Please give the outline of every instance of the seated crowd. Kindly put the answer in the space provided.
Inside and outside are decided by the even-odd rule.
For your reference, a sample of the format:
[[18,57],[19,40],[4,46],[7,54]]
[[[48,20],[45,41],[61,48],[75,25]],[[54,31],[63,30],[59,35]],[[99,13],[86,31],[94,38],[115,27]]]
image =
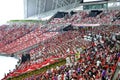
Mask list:
[[18,25],[13,25],[13,27],[11,27],[7,26],[7,27],[0,29],[0,48],[6,45],[11,43],[17,39],[23,36],[33,30],[34,26],[29,26],[29,27],[26,25],[21,25],[19,28]]
[[[15,74],[17,72],[21,70],[23,70],[24,71],[24,69],[26,69],[27,68],[27,70],[32,67],[31,66],[38,64],[38,65],[41,64],[43,61],[46,60],[52,57],[54,59],[54,58],[62,58],[63,56],[64,58],[67,57],[67,52],[69,52],[70,51],[70,54],[72,50],[72,53],[75,53],[76,52],[76,49],[75,49],[76,47],[81,47],[81,46],[84,46],[85,48],[90,48],[92,44],[94,46],[94,45],[98,45],[99,44],[99,40],[98,41],[94,41],[94,40],[93,41],[94,41],[94,44],[91,43],[91,42],[88,41],[82,40],[83,36],[82,35],[86,35],[90,33],[93,32],[94,34],[98,34],[101,35],[103,37],[101,38],[103,41],[103,43],[106,38],[108,37],[109,39],[110,35],[112,34],[110,33],[112,31],[112,32],[116,32],[120,30],[120,28],[115,26],[112,27],[101,26],[100,28],[97,27],[91,30],[87,30],[85,32],[81,34],[79,31],[69,31],[62,34],[60,34],[53,37],[51,39],[47,40],[42,43],[41,43],[41,45],[34,49],[33,49],[30,51],[30,55],[31,55],[31,60],[20,65],[20,66],[17,66],[16,70],[14,71]],[[102,59],[105,59],[106,58],[100,57],[101,56],[103,55],[103,53],[106,53],[107,56],[107,52],[110,55],[111,52],[109,53],[108,51],[110,50],[106,46],[105,47],[103,47],[104,49],[102,49],[100,48],[100,50],[99,49],[96,52],[90,52],[89,49],[88,49],[88,52],[86,52],[84,53],[84,56],[86,56],[90,58],[90,56],[92,56],[92,58],[93,58],[93,56],[95,57],[95,59],[91,59],[94,60],[93,62],[99,60],[99,58],[96,58],[96,55],[97,57],[100,57],[100,60],[102,61],[100,62],[101,64],[103,64],[103,65],[107,65],[106,62],[103,62],[103,61],[106,61]],[[83,58],[83,59],[82,58],[79,58],[83,60],[87,60]],[[89,53],[89,55],[85,55],[85,53],[87,53],[87,54]],[[115,62],[113,66],[115,66],[117,62],[116,63]],[[82,65],[83,61],[82,62],[80,61]],[[95,54],[92,56],[93,53]],[[83,56],[80,54],[80,56]],[[99,56],[97,56],[97,53]],[[115,57],[116,59],[119,59]],[[86,63],[86,66],[87,66],[87,63]],[[101,44],[102,42],[100,42]],[[96,47],[95,49],[97,49]],[[103,63],[101,63],[101,62],[103,62]],[[114,70],[116,69],[114,68]],[[95,66],[94,67],[96,68]],[[105,29],[105,28],[107,28]],[[68,36],[68,35],[70,35]],[[114,59],[114,57],[113,58]],[[94,64],[96,64],[94,63]],[[84,42],[84,43],[83,43]],[[94,48],[93,48],[94,49]],[[113,48],[114,49],[114,48]],[[68,50],[69,49],[69,50]],[[91,49],[90,49],[91,50]],[[107,49],[107,50],[106,50]],[[108,51],[107,50],[108,50]],[[91,54],[90,54],[91,53]],[[117,53],[116,53],[117,54]],[[115,55],[115,54],[114,54]],[[65,56],[66,55],[66,56]],[[105,55],[104,55],[105,56]],[[112,56],[111,56],[112,57]],[[92,62],[92,61],[91,62]],[[99,61],[98,62],[99,62]],[[101,69],[100,69],[101,70]],[[17,74],[18,74],[18,73]]]
[[[46,30],[40,30],[39,26],[38,28],[33,27],[36,28],[30,32],[29,33],[24,35],[25,36],[20,36],[22,37],[18,38],[14,41],[8,44],[7,44],[1,48],[0,49],[1,52],[5,52],[9,54],[13,53],[26,48],[38,43],[41,41],[51,37],[57,34],[56,32],[46,32]],[[22,34],[23,33],[19,34],[22,35]],[[17,38],[14,36],[13,36],[13,37]],[[18,30],[21,31],[23,30]],[[28,29],[30,29],[29,27]]]
[[[120,12],[119,10],[107,10],[109,11],[103,10],[101,13],[94,17],[90,17],[90,15],[89,17],[90,11],[82,11],[78,12],[75,14],[66,19],[62,18],[53,18],[52,22],[51,20],[50,23],[51,24],[59,24],[57,23],[61,24],[59,23],[64,23],[67,24],[65,23],[77,24],[75,23],[80,24],[112,24],[110,23],[115,24],[119,24],[120,22],[120,20],[116,19],[115,19],[116,15]],[[115,20],[113,20],[114,18]]]
[[[49,80],[47,79],[52,80],[71,80],[69,79],[78,80],[111,80],[114,74],[115,68],[116,70],[117,63],[120,53],[120,48],[116,48],[118,43],[117,43],[109,37],[105,35],[101,37],[103,37],[105,36],[106,37],[104,43],[98,42],[98,44],[97,45],[93,45],[91,44],[92,46],[88,48],[87,48],[81,52],[79,56],[80,56],[79,60],[78,61],[74,61],[77,59],[75,59],[75,55],[72,55],[69,60],[68,63],[69,61],[68,65],[66,62],[66,65],[59,66],[54,69],[47,70],[46,72],[41,73],[38,75],[34,75],[29,78],[23,79],[26,80]],[[107,41],[108,39],[112,41],[110,43]]]
[[[68,24],[66,23],[75,24],[112,24],[110,23],[115,24],[119,24],[120,22],[120,20],[116,19],[115,17],[119,12],[119,10],[110,10],[106,11],[103,11],[98,15],[95,17],[90,17],[88,16],[90,12],[86,11],[77,12],[76,14],[72,15],[67,19],[61,18],[63,19],[59,18],[58,21],[55,17],[50,23],[54,23],[51,25],[48,24],[44,29],[42,25],[29,24],[27,25],[28,24],[18,25],[19,24],[12,25],[12,29],[11,27],[4,27],[2,30],[1,28],[0,34],[1,32],[0,38],[1,36],[0,44],[2,47],[0,49],[1,52],[4,52],[9,54],[14,53],[21,50],[34,45],[38,43],[35,42],[39,42],[41,41],[41,37],[39,40],[39,38],[41,34],[42,33],[50,30],[50,29],[55,31],[56,30],[60,28],[59,25],[54,25],[59,23],[64,24]],[[51,33],[51,37],[57,34],[55,33]],[[46,36],[50,34],[48,32],[48,34]],[[24,46],[22,45],[23,43],[24,45]],[[27,40],[27,44],[26,42]],[[114,19],[116,20],[113,20]]]
[[[95,46],[90,49],[88,49],[83,53],[80,54],[80,59],[79,61],[75,61],[75,57],[73,56],[70,57],[70,61],[69,61],[70,63],[65,65],[59,66],[57,66],[54,70],[53,68],[42,73],[41,74],[32,76],[29,78],[23,79],[26,80],[111,80],[113,76],[116,66],[117,61],[120,54],[120,52],[117,51],[113,49],[112,52],[109,48],[108,50],[108,47],[104,45],[104,46],[101,47]],[[96,51],[94,49],[95,47]]]
[[[86,27],[80,30],[59,31],[60,27],[59,23],[65,24],[69,23],[74,24],[78,23],[83,24],[111,24],[111,23],[115,24],[119,24],[120,20],[118,20],[112,21],[112,20],[119,11],[120,10],[111,10],[107,11],[104,11],[95,17],[88,17],[89,12],[85,11],[79,12],[73,15],[68,19],[64,19],[64,18],[60,19],[56,19],[54,18],[48,25],[40,26],[42,25],[37,26],[31,24],[31,26],[22,25],[18,28],[17,25],[13,25],[17,27],[9,28],[0,29],[1,31],[0,33],[4,33],[4,35],[0,35],[1,39],[1,43],[2,47],[0,47],[0,51],[2,52],[6,52],[7,54],[11,54],[30,47],[34,45],[38,44],[38,46],[34,48],[27,51],[25,52],[30,55],[30,59],[25,62],[20,63],[16,65],[16,69],[9,73],[5,76],[5,79],[11,77],[17,76],[31,70],[35,70],[35,69],[43,67],[42,64],[46,65],[47,63],[43,63],[48,60],[48,64],[49,63],[56,58],[65,58],[69,55],[73,55],[71,57],[75,58],[74,59],[69,61],[71,63],[69,64],[63,65],[55,69],[49,70],[38,75],[34,75],[29,78],[24,79],[27,80],[47,80],[48,78],[51,80],[70,80],[68,79],[84,80],[89,79],[87,80],[111,79],[113,75],[116,68],[117,61],[119,57],[120,50],[118,49],[120,48],[119,44],[114,37],[116,33],[119,33],[120,29],[120,27],[111,25],[105,25],[92,28],[86,28]],[[75,56],[76,52],[80,52],[79,56],[80,56],[78,61],[76,61]],[[91,36],[91,40],[89,41],[84,39],[84,36],[89,36],[87,35]],[[78,51],[77,48],[81,48],[82,46],[82,52]],[[25,53],[20,53],[22,54],[18,55],[20,57]],[[3,46],[2,41],[5,45]],[[7,30],[7,32],[4,31]]]

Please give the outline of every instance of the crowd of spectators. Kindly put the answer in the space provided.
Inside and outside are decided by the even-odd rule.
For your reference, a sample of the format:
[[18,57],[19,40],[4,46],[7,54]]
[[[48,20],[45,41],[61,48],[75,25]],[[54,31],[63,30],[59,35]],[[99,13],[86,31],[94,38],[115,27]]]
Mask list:
[[[27,69],[25,68],[29,69],[32,66],[37,64],[41,64],[43,62],[47,59],[51,58],[51,56],[54,60],[54,58],[58,58],[67,57],[68,53],[77,53],[76,48],[82,47],[81,46],[87,49],[88,48],[89,48],[84,54],[80,54],[80,62],[76,62],[80,65],[84,62],[84,60],[91,61],[89,64],[93,64],[93,68],[95,68],[95,70],[101,71],[103,68],[104,67],[96,68],[96,63],[103,65],[101,66],[106,66],[111,68],[112,66],[112,75],[114,71],[117,61],[117,59],[115,63],[113,60],[119,58],[116,56],[118,52],[114,51],[115,48],[116,50],[117,42],[115,45],[116,46],[111,48],[113,49],[112,53],[111,51],[108,46],[109,46],[109,43],[111,43],[110,47],[110,49],[113,44],[114,41],[111,42],[111,41],[113,33],[115,33],[119,32],[120,28],[117,26],[110,26],[112,27],[106,26],[99,26],[101,27],[96,27],[92,29],[90,29],[83,31],[70,31],[64,32],[61,34],[55,36],[51,38],[50,39],[43,42],[37,48],[33,49],[29,52],[31,56],[31,60],[22,64],[21,65],[16,67],[17,71]],[[86,36],[92,33],[92,38],[94,38],[90,41],[85,41],[83,35]],[[104,60],[107,59],[107,56],[112,58],[111,60],[113,61],[113,65],[111,66],[107,63],[105,63],[109,61]],[[97,47],[93,47],[99,45],[99,43],[101,43],[100,46],[102,46],[102,48]],[[85,65],[88,66],[87,63],[85,62]],[[94,49],[96,51],[90,51]],[[91,46],[92,44],[92,48],[90,48]],[[14,72],[16,73],[16,69]],[[90,67],[88,70],[91,69]],[[91,60],[91,57],[93,59]],[[90,60],[88,60],[86,59],[90,59]],[[117,50],[119,49],[118,47]],[[104,42],[104,46],[103,44]],[[104,55],[104,58],[103,57]],[[101,58],[98,58],[99,57]],[[105,68],[106,70],[106,67]],[[95,76],[94,77],[95,79]]]
[[118,19],[116,19],[116,15],[119,14],[119,10],[103,10],[101,13],[94,17],[90,17],[90,15],[89,17],[90,11],[82,11],[78,12],[75,14],[66,19],[62,18],[53,18],[53,20],[49,23],[52,24],[58,24],[62,23],[67,24],[65,23],[78,24],[119,24],[120,22],[120,20]]
[[[19,27],[15,27],[12,29],[11,27],[11,30],[5,27],[3,30],[3,33],[6,29],[8,32],[4,34],[6,34],[6,40],[8,39],[8,40],[8,43],[7,43],[2,47],[0,49],[1,52],[5,52],[9,54],[25,49],[36,44],[40,45],[26,52],[31,56],[29,60],[19,64],[20,65],[16,65],[16,69],[12,72],[7,75],[8,76],[12,76],[9,74],[19,75],[25,72],[24,71],[29,71],[30,68],[34,66],[35,70],[36,68],[37,70],[38,66],[36,67],[33,65],[39,65],[43,62],[50,59],[59,58],[65,58],[69,55],[72,54],[73,60],[70,59],[70,64],[68,65],[63,65],[52,70],[49,70],[45,73],[43,73],[39,75],[34,75],[29,78],[24,79],[27,80],[35,80],[33,79],[42,80],[47,80],[48,78],[52,80],[65,80],[74,79],[78,80],[79,79],[84,80],[88,79],[89,80],[106,79],[110,80],[112,77],[114,73],[116,67],[118,56],[120,52],[120,43],[115,38],[115,33],[119,33],[120,29],[119,25],[118,26],[110,25],[111,23],[120,24],[120,20],[111,21],[118,12],[119,14],[119,10],[107,10],[109,11],[104,11],[95,17],[88,17],[89,12],[85,11],[79,12],[73,15],[68,19],[56,19],[54,18],[48,25],[42,26],[38,26],[34,25],[30,26],[23,25]],[[103,24],[110,24],[106,25],[88,28],[87,27],[83,27],[83,29],[78,30],[60,31],[56,31],[60,29],[60,25],[55,25],[60,23],[65,24],[69,23],[74,24],[78,23],[87,24],[98,24],[96,23]],[[76,62],[75,55],[76,53],[80,51],[76,50],[80,48],[82,48],[83,51],[79,53],[80,59]],[[89,36],[92,38],[89,41],[84,39],[85,36]],[[2,40],[4,37],[0,39],[2,43]],[[23,72],[19,73],[19,71],[23,71]],[[19,36],[23,36],[19,38],[18,39]],[[8,38],[10,37],[11,41]],[[13,38],[11,38],[12,35]],[[13,25],[16,26],[18,25]]]
[[[85,11],[77,12],[76,14],[72,15],[67,19],[61,18],[53,18],[50,23],[52,25],[47,25],[44,29],[42,25],[30,24],[24,24],[20,25],[16,24],[11,26],[13,27],[7,27],[1,28],[0,33],[1,33],[0,35],[1,41],[0,39],[0,44],[2,47],[0,49],[1,52],[4,52],[9,54],[14,53],[21,50],[34,45],[34,44],[38,44],[35,42],[39,42],[38,43],[42,40],[40,39],[39,38],[41,34],[41,33],[45,32],[49,30],[53,30],[54,31],[58,29],[58,30],[60,29],[59,25],[54,25],[57,24],[68,24],[66,23],[75,24],[119,24],[120,22],[120,20],[119,19],[113,20],[116,16],[118,13],[119,15],[119,10],[103,10],[100,14],[95,17],[90,17],[88,16],[90,12],[91,11]],[[57,34],[55,33],[49,33],[44,36],[48,36],[50,34],[53,36]],[[26,42],[27,40],[27,44]],[[22,45],[23,44],[25,45]]]
[[0,32],[0,45],[1,43],[0,47],[2,47],[6,45],[6,44],[10,44],[10,43],[18,38],[21,38],[19,37],[23,36],[31,31],[33,26],[32,27],[28,27],[25,25],[21,25],[23,26],[18,27],[14,25],[13,27],[6,27],[1,29]]
[[[96,46],[91,44],[92,46],[88,48],[87,48],[80,53],[80,57],[78,61],[76,61],[75,56],[76,55],[71,55],[71,57],[69,57],[68,61],[65,61],[69,63],[68,65],[66,62],[66,65],[58,66],[54,69],[50,69],[45,72],[42,73],[38,75],[34,75],[29,78],[23,79],[26,80],[49,80],[47,79],[52,80],[111,80],[114,74],[117,64],[117,63],[120,53],[119,49],[120,48],[116,49],[116,45],[115,44],[118,44],[115,42],[109,37],[109,38],[111,41],[111,43],[107,43],[109,42],[106,37],[104,43],[98,42],[98,44]],[[67,56],[66,60],[68,58]],[[114,45],[113,44],[114,42]]]
[[[53,36],[57,34],[56,32],[46,32],[46,30],[40,30],[40,28],[38,27],[36,28],[32,31],[28,33],[30,34],[27,34],[21,37],[10,43],[5,45],[6,46],[1,47],[0,50],[1,52],[5,52],[9,54],[13,53],[26,48],[38,43]],[[24,30],[19,30],[20,32]],[[23,33],[19,34],[22,35],[22,34]],[[11,33],[10,35],[12,36]],[[29,27],[28,29],[30,29]]]

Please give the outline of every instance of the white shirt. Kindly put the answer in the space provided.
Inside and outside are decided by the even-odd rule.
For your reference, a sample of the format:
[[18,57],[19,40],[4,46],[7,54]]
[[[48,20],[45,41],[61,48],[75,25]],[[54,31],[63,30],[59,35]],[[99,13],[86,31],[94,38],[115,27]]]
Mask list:
[[66,80],[66,73],[64,73],[64,80]]
[[57,66],[56,69],[59,70],[59,66]]
[[101,63],[102,62],[98,60],[97,62],[97,66],[99,66]]
[[106,61],[109,62],[110,60],[110,56],[107,56]]
[[70,64],[71,62],[70,63],[70,58],[68,56],[66,59],[66,64]]
[[58,77],[58,80],[61,80],[61,75],[58,75],[57,79]]

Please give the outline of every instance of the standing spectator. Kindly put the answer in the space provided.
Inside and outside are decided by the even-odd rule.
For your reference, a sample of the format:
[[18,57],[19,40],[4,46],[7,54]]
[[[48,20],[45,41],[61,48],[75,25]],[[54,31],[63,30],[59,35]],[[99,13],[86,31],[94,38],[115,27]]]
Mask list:
[[102,71],[102,80],[106,80],[106,71],[105,66]]

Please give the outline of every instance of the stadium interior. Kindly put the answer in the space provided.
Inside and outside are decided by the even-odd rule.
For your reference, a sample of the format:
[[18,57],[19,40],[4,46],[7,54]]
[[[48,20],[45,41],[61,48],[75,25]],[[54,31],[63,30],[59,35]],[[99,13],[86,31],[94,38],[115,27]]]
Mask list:
[[120,23],[120,0],[24,0],[24,20],[11,20],[4,24],[0,26],[0,55],[5,56],[9,56],[18,59],[16,66],[15,64],[15,69],[5,74],[2,80],[120,80]]

